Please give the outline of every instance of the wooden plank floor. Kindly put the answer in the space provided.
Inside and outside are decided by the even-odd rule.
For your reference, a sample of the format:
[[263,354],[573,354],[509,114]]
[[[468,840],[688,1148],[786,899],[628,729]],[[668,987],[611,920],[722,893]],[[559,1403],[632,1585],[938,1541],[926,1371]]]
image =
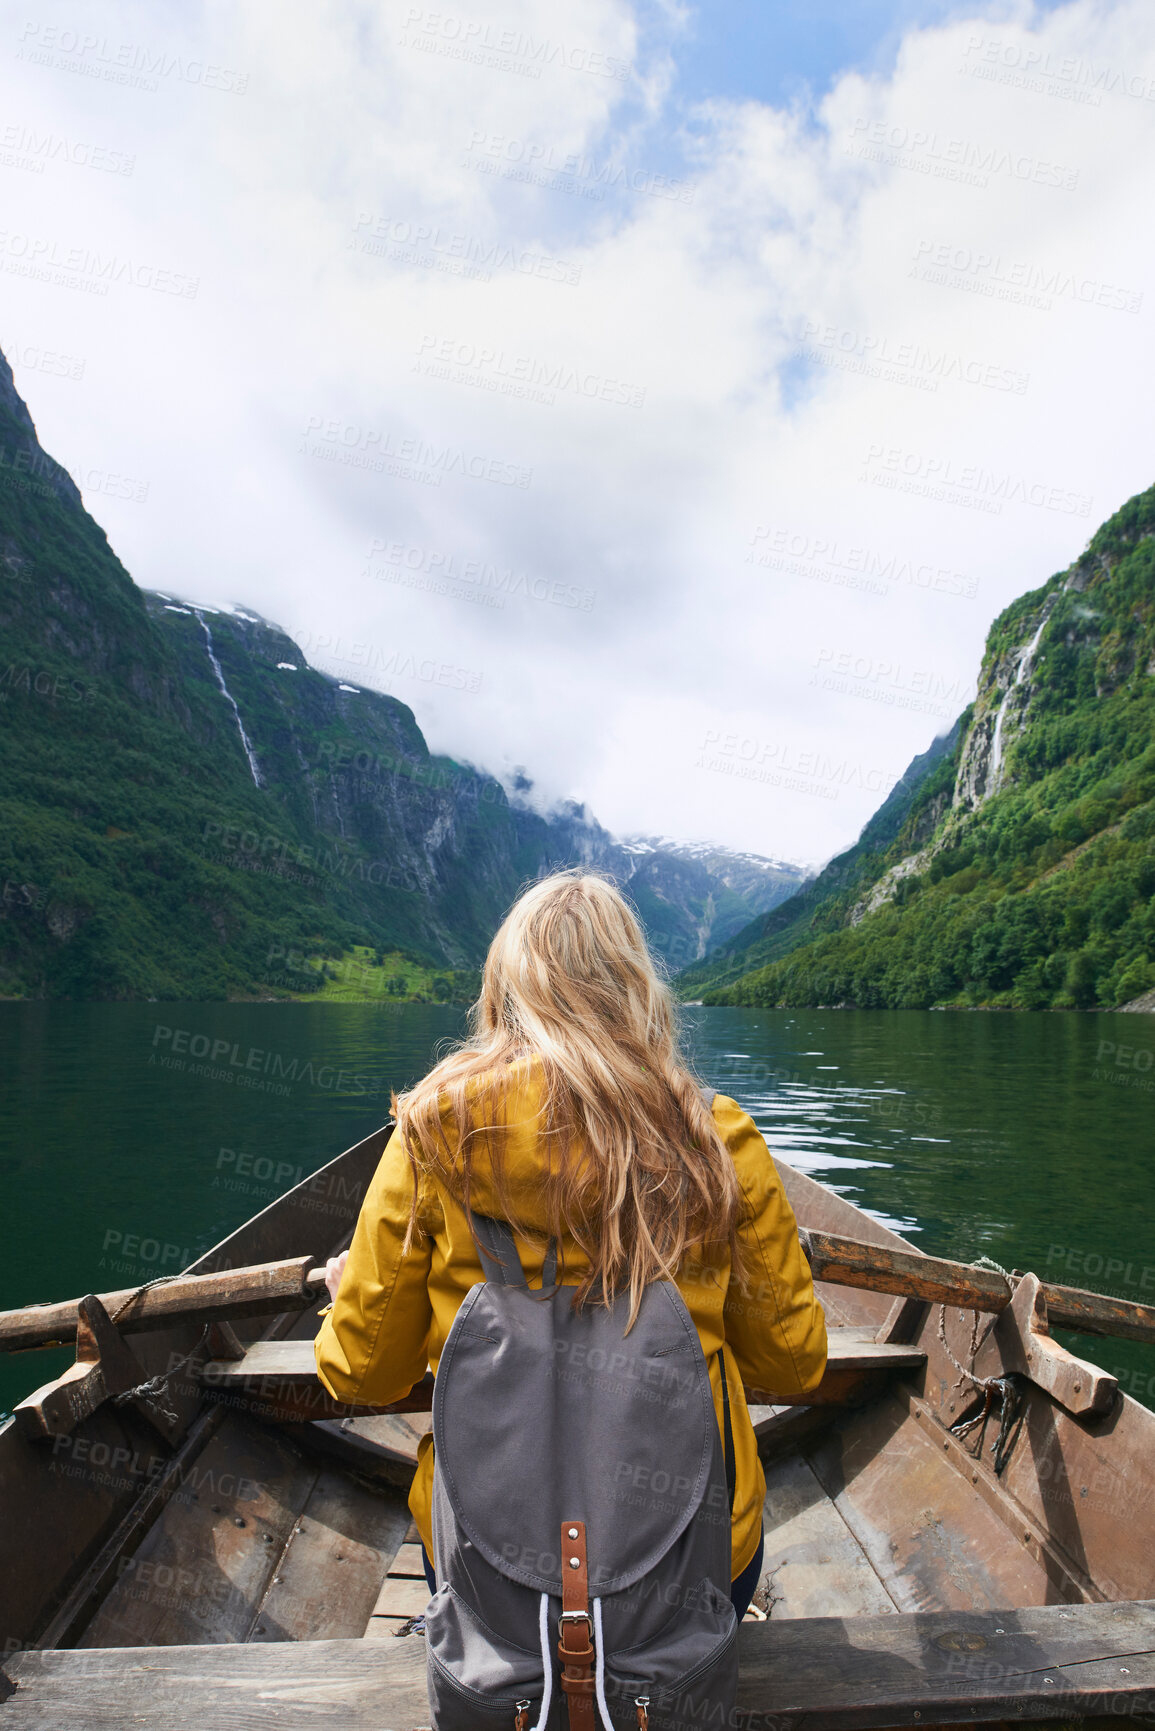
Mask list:
[[402,1497],[387,1498],[328,1467],[322,1468],[295,1531],[260,1604],[250,1639],[258,1642],[307,1641],[359,1634],[364,1629],[367,1612],[378,1595],[383,1571],[400,1544],[410,1519]]
[[[976,1615],[957,1612],[772,1621],[742,1628],[738,1724],[787,1731],[871,1731],[882,1727],[1041,1721],[1110,1715],[1142,1718],[1155,1706],[1155,1602],[1054,1607]],[[354,1640],[86,1651],[27,1651],[5,1659],[7,1698],[0,1702],[0,1731],[56,1731],[71,1723],[90,1731],[204,1731],[255,1731],[272,1723],[281,1731],[404,1731],[428,1725],[422,1639],[414,1636],[396,1640]]]
[[412,1619],[423,1614],[429,1597],[422,1561],[422,1549],[416,1524],[410,1522],[402,1543],[394,1556],[379,1592],[365,1631],[366,1636],[372,1638],[406,1635]]
[[1078,1578],[1057,1566],[1032,1523],[1001,1493],[985,1498],[975,1490],[979,1479],[994,1481],[986,1462],[972,1461],[956,1442],[918,1414],[918,1404],[894,1391],[857,1413],[845,1415],[766,1467],[765,1550],[762,1587],[757,1600],[774,1619],[959,1610],[980,1612],[1006,1605],[1036,1605],[1089,1598]]
[[814,1475],[894,1604],[903,1612],[959,1610],[983,1611],[1003,1605],[1043,1605],[1058,1598],[1079,1595],[1057,1593],[1039,1556],[1026,1539],[1021,1522],[1014,1530],[996,1509],[976,1494],[970,1477],[952,1464],[942,1431],[917,1419],[914,1411],[898,1395],[888,1394],[838,1425],[804,1449]]
[[360,1483],[269,1428],[231,1413],[198,1460],[195,1474],[173,1498],[124,1568],[77,1645],[88,1649],[204,1643],[307,1641],[362,1635],[388,1567],[410,1523],[403,1492]]
[[[326,1639],[397,1634],[425,1609],[427,1594],[417,1541],[401,1490],[371,1485],[331,1464],[273,1427],[231,1413],[198,1462],[195,1480],[179,1492],[116,1582],[79,1644],[90,1647]],[[764,1571],[750,1616],[769,1615],[774,1622],[815,1617],[867,1617],[914,1611],[971,1610],[1080,1598],[1077,1592],[1057,1590],[1040,1557],[975,1490],[932,1433],[896,1392],[852,1415],[835,1416],[829,1428],[767,1466]],[[413,1463],[427,1414],[348,1420],[362,1442],[399,1464]]]
[[194,1476],[171,1500],[117,1580],[77,1645],[99,1647],[227,1642],[247,1639],[258,1606],[317,1478],[317,1465],[273,1431],[230,1414],[204,1450]]
[[764,1509],[764,1560],[758,1604],[776,1621],[798,1618],[889,1614],[897,1609],[859,1543],[805,1458],[789,1455],[766,1470],[767,1491]]

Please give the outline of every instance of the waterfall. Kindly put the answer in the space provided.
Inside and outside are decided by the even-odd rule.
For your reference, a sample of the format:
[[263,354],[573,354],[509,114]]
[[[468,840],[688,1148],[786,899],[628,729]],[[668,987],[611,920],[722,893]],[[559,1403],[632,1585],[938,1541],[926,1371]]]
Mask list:
[[208,655],[221,691],[233,710],[244,751],[256,786],[260,787],[262,782],[256,757],[244,727],[238,706],[227,686],[219,661],[215,655],[211,631],[207,621],[199,610],[194,610],[205,632]]
[[1014,692],[1024,681],[1028,673],[1049,615],[1045,612],[1031,640],[1021,651],[1015,678],[1005,693],[998,711],[992,740],[990,762],[986,786],[987,795],[994,791],[996,779],[1002,766],[1003,752],[1003,731],[1006,714]]

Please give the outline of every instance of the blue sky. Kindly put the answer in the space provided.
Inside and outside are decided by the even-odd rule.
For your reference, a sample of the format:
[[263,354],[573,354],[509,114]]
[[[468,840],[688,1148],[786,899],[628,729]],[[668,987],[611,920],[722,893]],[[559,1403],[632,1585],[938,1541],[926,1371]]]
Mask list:
[[[714,97],[748,99],[788,106],[810,94],[820,99],[839,74],[847,70],[889,73],[898,44],[907,30],[962,17],[996,18],[1002,8],[960,4],[955,0],[775,0],[770,4],[755,4],[748,0],[712,0],[688,9],[688,23],[674,47],[679,77],[677,93],[686,104]],[[1056,8],[1060,0],[1044,0],[1034,8],[1040,16]]]

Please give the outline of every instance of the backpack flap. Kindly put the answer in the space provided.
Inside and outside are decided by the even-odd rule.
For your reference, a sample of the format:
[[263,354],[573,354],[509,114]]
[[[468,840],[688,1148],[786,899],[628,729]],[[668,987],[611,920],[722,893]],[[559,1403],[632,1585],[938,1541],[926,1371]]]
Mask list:
[[693,1520],[709,1488],[718,1439],[708,1372],[696,1331],[676,1286],[659,1282],[647,1288],[633,1330],[624,1335],[629,1299],[622,1294],[611,1306],[572,1311],[572,1287],[531,1294],[524,1287],[488,1284],[473,1287],[458,1312],[440,1361],[434,1390],[433,1429],[438,1474],[461,1531],[495,1570],[523,1586],[561,1598],[562,1567],[558,1541],[562,1521],[581,1518],[587,1535],[591,1594],[622,1592],[647,1574]]

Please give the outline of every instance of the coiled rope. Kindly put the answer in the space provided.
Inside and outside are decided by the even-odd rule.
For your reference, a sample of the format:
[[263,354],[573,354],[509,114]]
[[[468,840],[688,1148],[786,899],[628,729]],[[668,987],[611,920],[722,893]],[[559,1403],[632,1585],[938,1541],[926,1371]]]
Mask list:
[[[178,1422],[178,1414],[162,1403],[162,1397],[167,1393],[169,1381],[198,1353],[208,1340],[212,1324],[208,1322],[192,1349],[166,1371],[157,1374],[113,1397],[113,1404],[119,1406],[138,1398],[147,1400],[170,1425]],[[120,1305],[109,1320],[115,1325],[128,1308],[145,1292],[160,1285],[183,1277],[177,1273],[158,1277],[135,1288]]]
[[[950,1427],[951,1434],[963,1439],[977,1427],[980,1431],[977,1454],[981,1456],[986,1427],[996,1391],[1000,1401],[1000,1429],[991,1447],[995,1475],[1001,1476],[1017,1443],[1026,1415],[1023,1380],[1016,1372],[985,1378],[975,1375],[974,1365],[979,1350],[997,1324],[997,1313],[980,1338],[980,1313],[976,1310],[973,1315],[968,1367],[959,1362],[946,1339],[946,1304],[939,1304],[938,1337],[946,1356],[962,1378],[973,1385],[984,1397],[983,1409],[972,1419],[958,1421]],[[989,1257],[982,1256],[974,1260],[972,1266],[997,1272],[1005,1281],[1012,1298],[1019,1279]]]

